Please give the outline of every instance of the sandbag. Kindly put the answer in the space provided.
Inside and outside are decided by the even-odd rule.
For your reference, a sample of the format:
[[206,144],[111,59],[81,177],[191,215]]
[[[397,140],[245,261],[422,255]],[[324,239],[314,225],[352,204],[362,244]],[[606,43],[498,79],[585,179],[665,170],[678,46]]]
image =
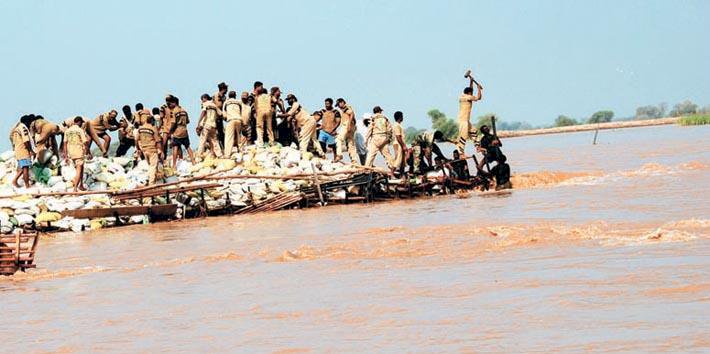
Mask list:
[[42,222],[52,222],[60,220],[63,216],[59,213],[55,212],[40,212],[35,219],[35,221],[39,223]]

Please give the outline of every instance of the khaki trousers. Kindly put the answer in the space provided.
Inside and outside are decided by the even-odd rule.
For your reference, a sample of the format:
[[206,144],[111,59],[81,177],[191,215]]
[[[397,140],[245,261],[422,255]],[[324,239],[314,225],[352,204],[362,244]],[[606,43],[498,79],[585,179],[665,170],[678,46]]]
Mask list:
[[227,122],[225,126],[225,150],[224,152],[226,157],[231,156],[233,147],[236,146],[239,150],[241,133],[242,122],[238,119],[234,119]]
[[467,141],[475,141],[471,138],[476,136],[476,129],[472,127],[470,121],[466,120],[464,121],[459,121],[459,130],[458,137],[456,141],[456,145],[457,149],[461,155],[464,155],[465,146]]
[[316,121],[312,119],[308,119],[300,129],[299,136],[299,150],[303,153],[307,152],[309,144],[313,143],[315,150],[323,157],[324,153],[317,138]]
[[389,139],[386,135],[373,135],[368,144],[368,151],[366,159],[365,166],[373,167],[374,161],[376,156],[378,152],[382,154],[389,168],[393,166],[392,157],[388,149]]
[[149,166],[148,176],[149,176],[148,184],[151,185],[155,184],[156,181],[157,171],[159,160],[159,156],[157,152],[154,152],[150,153],[146,153],[144,154]]
[[403,161],[403,153],[401,145],[397,142],[395,141],[393,144],[394,155],[393,162],[394,167],[398,170],[400,169]]
[[355,141],[355,132],[347,134],[343,133],[338,134],[336,141],[336,156],[342,157],[343,147],[346,147],[352,164],[359,165],[359,156],[357,152]]
[[268,134],[268,138],[269,144],[273,144],[275,142],[275,138],[273,133],[272,122],[272,114],[271,110],[266,112],[258,112],[256,118],[256,122],[257,136],[256,145],[260,146],[263,145],[264,131]]
[[216,127],[203,127],[202,131],[200,135],[199,145],[197,155],[202,158],[205,151],[207,147],[207,143],[211,145],[211,149],[213,153],[216,157],[221,158],[222,154],[221,148],[216,135],[217,131]]

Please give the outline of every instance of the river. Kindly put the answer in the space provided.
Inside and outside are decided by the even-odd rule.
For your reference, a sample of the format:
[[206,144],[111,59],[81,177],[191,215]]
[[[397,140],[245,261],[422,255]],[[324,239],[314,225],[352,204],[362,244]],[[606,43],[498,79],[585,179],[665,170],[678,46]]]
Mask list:
[[710,156],[710,127],[663,126],[599,132],[598,145],[592,145],[593,132],[504,139],[504,150],[513,169],[515,190],[510,192],[444,196],[361,205],[336,206],[244,216],[229,216],[47,236],[41,240],[36,259],[39,269],[0,279],[3,319],[2,352],[312,352],[705,352],[710,351]]

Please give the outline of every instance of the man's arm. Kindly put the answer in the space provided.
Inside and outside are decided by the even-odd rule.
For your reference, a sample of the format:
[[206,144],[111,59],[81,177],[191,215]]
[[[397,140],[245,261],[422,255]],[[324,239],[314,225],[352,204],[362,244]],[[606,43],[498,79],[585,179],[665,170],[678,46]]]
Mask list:
[[[341,121],[341,116],[338,110],[335,110],[335,124],[333,129],[332,132],[333,133],[337,133],[338,128],[340,127]],[[334,134],[330,134],[332,135]]]
[[432,152],[439,158],[446,160],[448,160],[449,159],[445,157],[440,149],[436,143],[432,143]]

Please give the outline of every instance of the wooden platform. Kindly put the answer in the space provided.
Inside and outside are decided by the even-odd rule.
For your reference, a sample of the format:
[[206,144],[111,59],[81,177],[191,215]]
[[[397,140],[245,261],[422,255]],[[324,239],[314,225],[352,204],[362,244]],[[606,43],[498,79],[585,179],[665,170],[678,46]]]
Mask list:
[[104,217],[116,217],[140,215],[147,215],[151,217],[170,217],[176,214],[177,208],[177,204],[164,204],[166,205],[126,206],[121,206],[105,208],[68,210],[61,213],[63,217],[68,217],[66,216],[82,219],[88,219]]
[[0,275],[6,276],[15,274],[19,270],[24,272],[28,268],[35,268],[34,259],[35,253],[39,238],[38,233],[23,233],[25,232],[11,235],[0,235]]

